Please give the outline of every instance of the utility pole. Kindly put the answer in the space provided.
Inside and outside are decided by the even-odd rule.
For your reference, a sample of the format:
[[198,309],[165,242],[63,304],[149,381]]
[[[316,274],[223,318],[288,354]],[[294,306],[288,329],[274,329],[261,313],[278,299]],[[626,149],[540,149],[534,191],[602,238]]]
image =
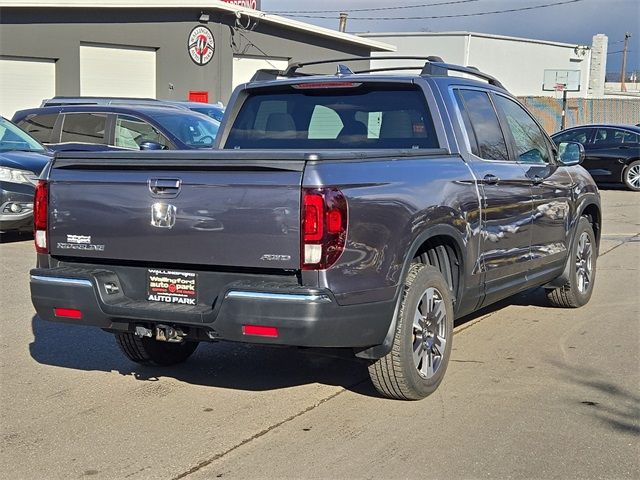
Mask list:
[[339,15],[339,31],[341,32],[345,32],[346,30],[346,25],[347,21],[348,13],[342,11]]
[[627,32],[625,34],[623,52],[621,71],[621,92],[627,92],[625,83],[626,71],[627,54],[628,48],[628,40],[631,36],[631,34]]

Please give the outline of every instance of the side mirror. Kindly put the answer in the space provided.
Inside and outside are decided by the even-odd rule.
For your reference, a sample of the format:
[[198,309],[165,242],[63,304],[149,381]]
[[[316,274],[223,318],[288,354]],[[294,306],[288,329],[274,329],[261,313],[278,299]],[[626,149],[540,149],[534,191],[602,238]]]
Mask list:
[[156,142],[150,141],[143,141],[139,146],[140,150],[163,150],[165,147],[161,144]]
[[558,155],[557,157],[560,163],[564,166],[573,166],[581,164],[584,159],[585,154],[583,145],[579,143],[575,142],[561,142],[558,146]]

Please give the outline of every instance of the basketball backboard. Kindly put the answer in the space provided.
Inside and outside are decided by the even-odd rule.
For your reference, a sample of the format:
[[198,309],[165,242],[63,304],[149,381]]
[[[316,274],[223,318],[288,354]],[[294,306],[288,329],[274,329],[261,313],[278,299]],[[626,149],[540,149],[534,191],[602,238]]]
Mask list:
[[580,91],[580,70],[548,70],[544,70],[543,91],[557,91],[560,84],[565,86],[561,89],[570,92],[575,92]]

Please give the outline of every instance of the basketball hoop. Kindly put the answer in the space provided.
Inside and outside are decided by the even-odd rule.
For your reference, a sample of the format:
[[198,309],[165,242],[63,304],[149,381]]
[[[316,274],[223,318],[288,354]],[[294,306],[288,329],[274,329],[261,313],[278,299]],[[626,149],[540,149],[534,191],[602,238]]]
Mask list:
[[566,85],[561,83],[556,83],[554,89],[556,92],[561,92],[565,90]]

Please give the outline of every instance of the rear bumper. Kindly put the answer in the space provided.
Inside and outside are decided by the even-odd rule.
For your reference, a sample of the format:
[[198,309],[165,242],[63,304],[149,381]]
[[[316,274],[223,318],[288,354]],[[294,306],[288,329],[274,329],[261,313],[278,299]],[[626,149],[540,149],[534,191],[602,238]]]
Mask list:
[[[170,324],[187,328],[202,337],[242,342],[317,347],[367,347],[383,343],[393,314],[394,301],[341,306],[337,303],[331,291],[301,287],[288,281],[275,281],[240,275],[219,274],[207,272],[209,276],[222,276],[221,282],[203,281],[202,285],[216,285],[213,291],[203,292],[199,305],[189,306],[149,302],[126,285],[132,280],[126,271],[117,272],[99,268],[91,270],[64,268],[32,269],[30,283],[32,300],[38,314],[43,320],[92,326],[112,330],[134,330],[136,325]],[[247,325],[277,328],[277,337],[245,334],[242,328]],[[75,309],[83,313],[80,319],[56,316],[54,312],[56,308]],[[117,294],[107,294],[106,283],[116,284],[120,290]]]

